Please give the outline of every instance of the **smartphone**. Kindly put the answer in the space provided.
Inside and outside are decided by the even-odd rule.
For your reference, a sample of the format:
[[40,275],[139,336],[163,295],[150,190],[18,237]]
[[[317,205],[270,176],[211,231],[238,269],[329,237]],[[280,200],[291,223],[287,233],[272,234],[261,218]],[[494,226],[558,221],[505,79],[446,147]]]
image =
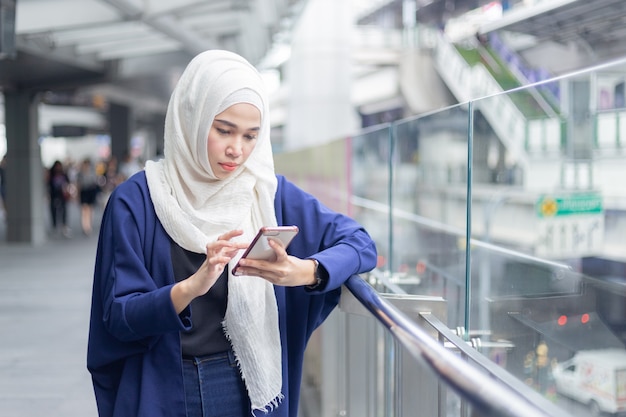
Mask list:
[[[271,227],[267,226],[261,228],[240,259],[246,258],[258,260],[269,260],[275,255],[267,240],[274,239],[280,241],[285,249],[297,234],[299,230],[297,226],[279,226]],[[237,270],[239,266],[238,262],[233,269],[233,275],[237,275]]]

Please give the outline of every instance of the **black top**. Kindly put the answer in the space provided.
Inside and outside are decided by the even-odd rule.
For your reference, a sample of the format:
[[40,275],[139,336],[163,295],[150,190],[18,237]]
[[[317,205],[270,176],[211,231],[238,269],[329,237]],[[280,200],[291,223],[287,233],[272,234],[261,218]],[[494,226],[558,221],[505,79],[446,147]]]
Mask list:
[[[201,356],[230,350],[230,344],[224,333],[222,325],[225,315],[227,303],[228,284],[227,268],[208,292],[208,293],[191,301],[191,314],[193,325],[192,330],[185,332],[181,332],[182,356]],[[206,254],[200,254],[188,251],[172,241],[171,246],[171,254],[175,280],[179,282],[187,278],[197,271],[206,258]]]

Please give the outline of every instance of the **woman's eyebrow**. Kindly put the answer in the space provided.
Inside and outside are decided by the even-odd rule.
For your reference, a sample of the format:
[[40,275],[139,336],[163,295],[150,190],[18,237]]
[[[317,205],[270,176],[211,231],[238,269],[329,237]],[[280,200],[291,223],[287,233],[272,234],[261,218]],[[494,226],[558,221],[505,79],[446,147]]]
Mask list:
[[230,127],[237,127],[237,125],[227,120],[221,119],[215,119],[216,122],[219,122],[228,125]]
[[[238,126],[234,123],[231,122],[227,120],[221,119],[215,119],[215,122],[219,122],[224,124],[232,128],[237,128]],[[260,131],[260,127],[255,127],[247,129],[249,131]]]

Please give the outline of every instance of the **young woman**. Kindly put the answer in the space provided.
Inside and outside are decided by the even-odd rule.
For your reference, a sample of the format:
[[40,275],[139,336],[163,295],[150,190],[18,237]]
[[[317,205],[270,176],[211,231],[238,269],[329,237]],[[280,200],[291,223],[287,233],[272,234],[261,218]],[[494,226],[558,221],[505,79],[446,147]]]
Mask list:
[[[239,55],[224,51],[207,51],[195,57],[184,71],[171,98],[166,116],[164,157],[118,186],[110,197],[103,216],[95,269],[87,365],[92,377],[100,416],[170,417],[267,415],[296,417],[304,352],[309,337],[337,304],[342,283],[352,274],[366,272],[376,265],[376,249],[369,235],[354,220],[332,211],[274,171],[269,134],[268,102],[259,73]],[[231,270],[260,227],[277,225],[298,225],[299,233],[288,247],[269,241],[275,257],[270,261],[244,259],[236,277]]]
[[53,234],[60,231],[66,238],[71,236],[67,220],[67,204],[71,197],[70,190],[71,185],[69,177],[61,161],[56,160],[48,171],[47,183],[52,230]]
[[90,158],[85,158],[81,164],[77,176],[76,182],[78,187],[80,207],[81,209],[81,225],[82,231],[85,236],[90,236],[92,232],[93,216],[93,212],[100,189],[96,172],[92,162]]

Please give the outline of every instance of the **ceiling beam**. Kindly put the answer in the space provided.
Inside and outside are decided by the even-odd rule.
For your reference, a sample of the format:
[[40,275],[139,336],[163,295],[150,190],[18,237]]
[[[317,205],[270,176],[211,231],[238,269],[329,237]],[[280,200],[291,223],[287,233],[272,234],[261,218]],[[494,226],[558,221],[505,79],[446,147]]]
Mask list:
[[183,27],[170,15],[163,15],[152,18],[145,15],[143,9],[139,8],[127,0],[102,0],[115,7],[121,12],[129,18],[139,20],[156,30],[178,41],[185,50],[193,55],[205,50],[209,49],[213,46],[206,43],[207,42],[197,36],[192,32]]
[[74,48],[64,47],[57,47],[53,44],[46,42],[46,40],[41,38],[32,38],[25,36],[16,36],[16,50],[27,52],[33,55],[42,56],[59,62],[65,64],[79,67],[95,71],[103,71],[105,68],[105,64],[98,60],[96,56],[85,54],[81,55],[77,54]]

